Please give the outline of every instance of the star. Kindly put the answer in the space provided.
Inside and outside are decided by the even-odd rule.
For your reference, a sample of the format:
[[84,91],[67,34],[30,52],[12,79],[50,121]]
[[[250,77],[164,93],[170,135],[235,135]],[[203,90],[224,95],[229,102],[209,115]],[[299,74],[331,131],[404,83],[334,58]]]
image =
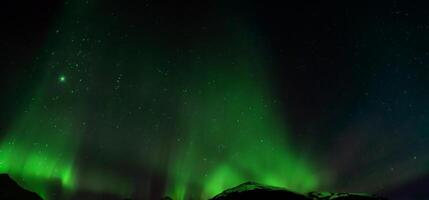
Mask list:
[[66,82],[66,77],[64,75],[60,75],[59,77],[59,81],[62,83]]

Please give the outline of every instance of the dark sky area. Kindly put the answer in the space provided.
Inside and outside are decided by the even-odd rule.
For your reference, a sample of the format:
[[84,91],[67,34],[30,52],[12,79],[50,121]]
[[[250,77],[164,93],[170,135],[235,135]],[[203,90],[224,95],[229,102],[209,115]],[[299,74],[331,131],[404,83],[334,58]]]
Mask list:
[[228,188],[249,180],[288,188],[297,192],[324,191],[368,192],[406,199],[429,198],[424,190],[429,186],[429,103],[429,4],[424,1],[319,1],[154,1],[52,0],[24,2],[7,0],[1,5],[0,60],[0,172],[10,174],[22,184],[48,199],[76,199],[100,195],[152,200],[168,194],[175,199],[206,199]]

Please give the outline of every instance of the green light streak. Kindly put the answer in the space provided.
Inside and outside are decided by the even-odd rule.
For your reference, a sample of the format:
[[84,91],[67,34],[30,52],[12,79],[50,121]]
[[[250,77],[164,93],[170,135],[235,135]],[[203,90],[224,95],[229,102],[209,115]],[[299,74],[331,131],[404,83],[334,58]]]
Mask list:
[[[51,33],[47,35],[47,39],[38,55],[41,59],[35,64],[42,69],[42,75],[40,81],[34,83],[34,91],[30,92],[31,99],[27,99],[28,104],[23,106],[22,112],[18,114],[8,130],[2,130],[2,140],[0,143],[0,173],[8,173],[22,186],[41,195],[45,199],[52,199],[50,191],[55,188],[60,188],[63,195],[67,195],[74,191],[78,188],[77,171],[75,162],[78,149],[78,138],[80,127],[78,127],[81,117],[83,116],[81,111],[71,109],[76,103],[78,98],[74,98],[66,95],[68,88],[59,88],[52,84],[52,81],[63,84],[67,82],[68,80],[65,74],[58,73],[58,71],[68,72],[68,67],[56,68],[68,55],[72,55],[73,47],[63,49],[66,38],[73,36],[67,32],[60,37],[56,28],[61,27],[61,21],[69,17],[74,15],[82,10],[75,10],[79,3],[75,5],[70,7],[65,4],[63,12],[58,17],[59,21],[52,28]],[[71,27],[70,24],[65,27]]]
[[[138,163],[141,167],[153,172],[152,176],[167,176],[167,194],[178,200],[191,198],[207,199],[226,189],[250,180],[269,185],[286,187],[295,191],[310,191],[318,186],[319,181],[306,156],[294,150],[288,137],[288,128],[284,125],[286,120],[275,111],[282,106],[276,104],[269,90],[268,81],[260,72],[265,64],[261,62],[260,52],[246,43],[254,39],[239,36],[218,44],[221,53],[208,49],[209,58],[201,59],[201,65],[189,64],[192,69],[183,77],[173,77],[180,79],[177,84],[172,86],[171,90],[186,88],[187,92],[178,98],[175,105],[165,112],[178,113],[178,121],[173,123],[180,129],[175,133],[178,137],[170,152],[152,150],[158,148],[163,148],[169,141],[148,129],[152,124],[148,123],[142,128],[137,118],[129,127],[141,127],[154,142],[146,150],[142,150],[142,157],[131,157],[125,161],[130,165]],[[96,192],[106,192],[128,196],[132,194],[135,187],[132,178],[120,176],[128,173],[121,173],[94,161],[93,165],[84,163],[76,167],[75,160],[80,147],[78,143],[80,134],[87,130],[77,125],[82,123],[76,120],[95,115],[87,115],[85,103],[91,95],[74,96],[76,87],[81,91],[93,85],[77,85],[78,78],[69,79],[64,75],[58,75],[59,70],[71,77],[80,77],[71,69],[57,69],[47,72],[41,84],[36,87],[39,92],[23,113],[17,117],[0,144],[0,173],[10,173],[20,184],[48,199],[51,182],[59,183],[62,188],[71,192],[80,189]],[[67,43],[72,38],[79,38],[71,30],[80,30],[82,25],[64,24],[64,35],[53,37],[49,50],[58,51],[59,58],[47,58],[41,66],[56,65],[67,60],[78,60],[85,64],[86,58],[75,57],[82,47]],[[141,66],[154,66],[158,60],[164,60],[167,56],[156,50],[148,49],[151,59],[153,52],[157,52],[153,61],[147,61],[142,57],[135,58],[125,53],[116,56],[117,51],[111,55],[104,53],[104,49],[98,49],[93,47],[90,60],[96,64],[104,63],[93,58],[126,58],[131,61],[123,67],[134,71],[136,64],[145,63]],[[147,93],[141,94],[135,89],[136,99],[155,99],[161,78],[154,78],[151,67],[145,67],[140,81],[134,80]],[[98,142],[95,132],[90,138],[96,140],[91,145],[105,144],[113,146],[111,151],[100,156],[112,157],[114,161],[117,141],[110,141],[115,136],[99,134],[109,142]],[[99,95],[111,102],[106,103],[108,110],[121,110],[127,108],[122,100],[115,104],[114,94]],[[66,19],[78,14],[84,16],[90,15],[76,3],[75,7],[64,10]],[[149,113],[143,113],[144,120],[156,123],[166,119]],[[236,47],[230,57],[220,59],[215,56],[223,53],[230,48]],[[98,70],[92,69],[96,81],[108,77]],[[105,120],[111,124],[121,115],[112,111],[111,118]],[[161,161],[167,155],[171,157],[166,168]],[[68,83],[60,87],[52,87],[53,83]],[[99,89],[110,86],[100,81]],[[195,48],[195,52],[206,52],[205,48]],[[154,108],[165,104],[154,102]],[[165,95],[165,97],[176,98],[175,94]],[[133,49],[119,49],[124,52],[133,51]],[[76,48],[63,49],[69,45]],[[118,144],[118,150],[122,148],[122,144]],[[70,107],[75,107],[72,113]],[[88,27],[92,27],[88,21]]]
[[234,186],[238,183],[245,179],[244,177],[240,177],[240,173],[237,172],[227,165],[221,165],[216,167],[212,173],[207,179],[205,185],[205,189],[204,193],[208,195],[209,196],[213,196],[232,186]]
[[[173,199],[205,199],[210,198],[226,189],[240,184],[247,181],[253,181],[269,185],[287,188],[299,192],[307,192],[316,189],[320,182],[311,164],[307,162],[310,158],[305,155],[294,150],[288,137],[288,131],[283,118],[277,111],[280,107],[271,96],[270,91],[261,69],[264,64],[256,52],[260,52],[247,44],[245,37],[240,37],[243,43],[236,44],[237,48],[233,52],[240,52],[240,55],[233,56],[234,64],[225,59],[207,59],[206,68],[209,72],[203,73],[199,72],[199,79],[194,80],[190,90],[182,99],[183,104],[180,111],[182,115],[180,124],[184,130],[183,138],[178,142],[171,160],[170,173],[170,180],[167,192]],[[201,191],[200,195],[195,197],[195,191]],[[202,68],[195,65],[195,69]]]
[[176,189],[170,192],[174,199],[185,199],[189,198],[186,190],[195,191],[192,185],[199,185],[202,190],[201,198],[210,198],[227,188],[235,186],[249,180],[275,186],[285,187],[300,192],[307,192],[318,186],[318,181],[311,167],[305,162],[290,147],[285,139],[284,129],[276,119],[276,115],[265,106],[267,102],[261,99],[253,86],[246,83],[238,87],[232,87],[230,91],[225,91],[229,94],[227,100],[215,95],[210,95],[201,102],[195,102],[188,104],[201,106],[189,108],[189,136],[183,145],[188,148],[180,149],[175,157],[177,165],[171,169],[174,182],[171,187]]
[[8,173],[20,184],[29,189],[37,193],[46,199],[49,197],[48,193],[53,184],[59,184],[65,190],[74,190],[76,186],[74,166],[73,162],[74,158],[76,143],[76,139],[73,135],[73,128],[70,119],[65,114],[64,110],[56,108],[46,108],[42,102],[46,101],[45,95],[39,93],[33,102],[28,106],[28,110],[24,111],[0,144],[0,173]]

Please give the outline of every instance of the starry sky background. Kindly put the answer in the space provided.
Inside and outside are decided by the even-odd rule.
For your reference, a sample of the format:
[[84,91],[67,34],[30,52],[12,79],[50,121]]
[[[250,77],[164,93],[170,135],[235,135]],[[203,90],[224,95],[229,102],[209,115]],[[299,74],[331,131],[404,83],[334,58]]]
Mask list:
[[427,125],[429,121],[429,15],[427,3],[398,1],[322,2],[281,3],[276,1],[250,1],[245,3],[237,1],[117,1],[83,0],[63,1],[47,0],[42,2],[26,2],[6,1],[1,9],[1,33],[0,85],[1,89],[0,120],[0,172],[10,174],[21,184],[48,199],[63,199],[133,197],[139,199],[153,199],[168,195],[176,199],[208,198],[227,188],[249,180],[288,188],[297,192],[320,191],[339,191],[376,193],[397,199],[429,199],[425,191],[429,184],[429,138]]

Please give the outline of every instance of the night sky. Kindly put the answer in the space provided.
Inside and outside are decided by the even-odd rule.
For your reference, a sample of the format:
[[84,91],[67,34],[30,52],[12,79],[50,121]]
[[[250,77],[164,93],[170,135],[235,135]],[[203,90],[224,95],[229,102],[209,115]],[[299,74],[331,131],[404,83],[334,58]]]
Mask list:
[[375,193],[399,199],[429,199],[429,147],[429,3],[401,1],[320,2],[258,1],[181,1],[147,0],[143,1],[69,0],[59,1],[51,0],[22,2],[7,0],[1,4],[0,63],[0,173],[8,173],[22,185],[48,199],[77,199],[109,197],[155,199],[167,195],[177,199],[207,199],[226,189],[248,181],[283,187],[299,192],[322,191]]

